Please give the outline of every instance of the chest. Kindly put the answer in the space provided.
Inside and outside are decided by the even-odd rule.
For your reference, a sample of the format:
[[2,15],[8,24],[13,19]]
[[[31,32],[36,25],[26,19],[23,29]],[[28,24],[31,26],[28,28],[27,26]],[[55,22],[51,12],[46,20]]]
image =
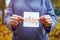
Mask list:
[[18,0],[20,1],[15,1],[14,3],[14,7],[16,10],[29,11],[36,11],[34,12],[39,11],[40,11],[42,7],[41,0],[29,0],[31,1],[27,0]]
[[42,15],[46,14],[47,10],[47,8],[45,4],[45,1],[43,0],[18,0],[14,1],[13,5],[14,3],[14,12],[19,15],[23,15],[24,10],[25,11],[30,12],[40,12],[40,15]]

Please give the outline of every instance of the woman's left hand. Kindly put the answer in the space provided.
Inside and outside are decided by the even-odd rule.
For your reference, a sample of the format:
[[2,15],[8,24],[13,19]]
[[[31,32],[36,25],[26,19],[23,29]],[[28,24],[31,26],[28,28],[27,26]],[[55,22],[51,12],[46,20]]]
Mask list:
[[39,21],[42,22],[45,26],[46,27],[51,27],[53,19],[52,21],[52,19],[50,15],[44,15],[40,17],[39,16]]

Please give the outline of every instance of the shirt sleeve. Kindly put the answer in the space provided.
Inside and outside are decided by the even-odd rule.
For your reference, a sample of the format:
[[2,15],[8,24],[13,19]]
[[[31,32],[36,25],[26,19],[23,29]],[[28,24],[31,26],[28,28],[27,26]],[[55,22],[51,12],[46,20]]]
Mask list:
[[4,17],[4,23],[6,24],[7,28],[8,28],[12,31],[11,23],[10,22],[10,18],[14,12],[12,0],[10,0],[10,2],[8,6],[6,15]]
[[50,0],[45,0],[45,5],[46,3],[47,10],[46,14],[51,16],[53,21],[53,22],[50,28],[45,28],[46,32],[48,33],[54,29],[57,23],[57,18],[54,12],[54,10],[52,6],[52,4]]

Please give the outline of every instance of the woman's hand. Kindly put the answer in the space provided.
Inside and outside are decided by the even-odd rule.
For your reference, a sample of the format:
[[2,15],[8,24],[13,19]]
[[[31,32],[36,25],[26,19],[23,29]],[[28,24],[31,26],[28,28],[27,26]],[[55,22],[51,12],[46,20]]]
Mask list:
[[51,19],[50,15],[44,15],[40,17],[39,20],[41,22],[46,26],[44,27],[50,27],[52,24],[52,17]]
[[23,17],[13,14],[10,18],[10,21],[12,26],[16,26],[24,20]]

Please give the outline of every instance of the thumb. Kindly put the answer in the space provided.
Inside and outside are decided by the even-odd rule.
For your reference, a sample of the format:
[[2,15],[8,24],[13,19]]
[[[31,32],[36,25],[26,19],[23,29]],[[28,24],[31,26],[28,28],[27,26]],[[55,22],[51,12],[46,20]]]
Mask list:
[[18,17],[19,21],[23,21],[24,19],[24,18],[20,16]]

